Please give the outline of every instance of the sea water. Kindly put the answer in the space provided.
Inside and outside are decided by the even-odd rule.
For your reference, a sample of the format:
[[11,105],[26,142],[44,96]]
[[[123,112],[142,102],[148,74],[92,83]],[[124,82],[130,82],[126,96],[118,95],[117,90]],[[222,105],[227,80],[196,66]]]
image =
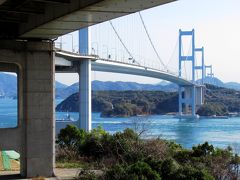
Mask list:
[[[236,149],[240,149],[240,117],[234,117],[226,119],[197,119],[199,120],[183,119],[182,120],[172,117],[174,116],[158,115],[144,116],[125,118],[106,118],[100,117],[100,113],[92,113],[92,124],[93,128],[98,126],[102,126],[105,130],[112,134],[118,131],[122,131],[127,128],[133,128],[140,131],[145,131],[142,135],[143,138],[147,138],[158,137],[174,141],[188,148],[206,141],[218,147],[226,147],[230,145]],[[10,127],[17,127],[17,101],[12,99],[0,99],[0,124],[1,128]],[[60,120],[66,117],[67,112],[56,112],[56,119]],[[78,113],[69,112],[68,114],[73,118],[77,120],[78,118]],[[56,102],[59,103],[60,99]]]

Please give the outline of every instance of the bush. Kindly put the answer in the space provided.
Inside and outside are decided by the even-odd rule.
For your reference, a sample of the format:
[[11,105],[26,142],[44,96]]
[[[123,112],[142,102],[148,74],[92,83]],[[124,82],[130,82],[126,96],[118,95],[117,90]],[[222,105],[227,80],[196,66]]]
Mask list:
[[[101,167],[107,168],[112,167],[105,172],[104,179],[111,179],[121,180],[130,179],[158,179],[162,178],[163,180],[174,179],[178,180],[187,179],[211,180],[214,179],[239,179],[239,170],[240,158],[232,153],[232,148],[222,149],[215,148],[207,142],[193,147],[192,150],[188,150],[175,143],[160,139],[148,140],[144,140],[140,139],[137,133],[130,129],[126,129],[122,132],[118,132],[112,135],[109,134],[100,127],[95,128],[90,132],[86,132],[70,125],[61,131],[57,139],[58,146],[57,153],[62,159],[73,160],[87,159],[91,161],[89,164],[98,164],[103,163]],[[96,177],[90,173],[82,173],[80,177],[87,179],[93,179]]]
[[127,169],[127,175],[128,173],[127,177],[129,177],[126,179],[143,179],[141,180],[145,179],[154,180],[159,180],[161,179],[158,173],[151,168],[147,163],[143,162],[138,162],[134,164],[129,166]]
[[116,165],[111,168],[105,172],[104,179],[107,180],[122,180],[127,176],[126,167],[125,167],[122,165],[118,165],[120,164]]
[[162,179],[172,179],[174,176],[174,174],[179,167],[178,168],[178,164],[172,159],[171,158],[164,160],[161,167],[161,175]]
[[142,159],[142,153],[138,151],[139,147],[139,138],[137,134],[131,129],[126,129],[122,132],[118,132],[113,135],[111,143],[110,142],[109,147],[111,147],[111,151],[110,153],[120,162],[127,162],[129,163],[134,162],[138,159]]
[[211,155],[213,152],[214,154],[214,148],[213,146],[208,144],[208,142],[203,143],[205,144],[201,144],[197,146],[195,146],[192,148],[193,152],[193,156],[197,157]]
[[68,126],[64,129],[61,129],[61,130],[56,141],[57,145],[58,143],[59,148],[57,148],[57,157],[55,157],[59,160],[66,160],[64,159],[71,160],[75,160],[78,158],[79,154],[78,150],[79,146],[83,143],[87,134],[86,131],[79,129],[75,126],[71,125],[66,125]]
[[129,179],[136,180],[160,180],[161,178],[159,174],[150,167],[147,163],[143,162],[137,162],[133,164],[128,166],[121,166],[119,165],[115,166],[111,169],[106,172],[105,177],[106,180],[113,180],[111,179],[118,180],[125,180]]
[[186,150],[185,149],[175,152],[174,156],[173,154],[174,159],[175,159],[180,163],[182,164],[189,163],[190,160],[191,162],[192,152],[191,150]]
[[150,139],[152,140],[147,140],[143,141],[141,147],[142,145],[141,150],[145,158],[150,157],[154,158],[156,160],[161,160],[161,161],[165,159],[170,155],[169,150],[169,148],[166,142],[160,139]]
[[87,133],[83,141],[79,146],[78,148],[78,152],[84,156],[92,157],[95,158],[99,158],[108,153],[107,150],[107,143],[108,145],[111,140],[111,137],[102,127],[98,126],[98,127],[92,130],[91,132]]
[[174,173],[174,175],[175,179],[178,180],[184,180],[188,179],[199,180],[214,180],[214,177],[209,174],[206,170],[199,170],[194,168],[190,166],[184,166],[180,168]]
[[76,149],[81,142],[84,141],[85,138],[87,134],[85,130],[80,129],[73,125],[67,125],[67,127],[61,130],[58,136],[57,141],[56,141],[58,145],[62,148],[71,148]]
[[162,161],[154,158],[152,157],[147,157],[149,158],[145,158],[144,161],[144,162],[148,164],[152,169],[160,174],[161,174]]

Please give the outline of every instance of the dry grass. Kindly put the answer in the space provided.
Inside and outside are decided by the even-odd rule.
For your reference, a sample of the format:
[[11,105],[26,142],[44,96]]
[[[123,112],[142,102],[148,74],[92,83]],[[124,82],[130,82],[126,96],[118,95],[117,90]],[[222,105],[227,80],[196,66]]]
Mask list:
[[165,159],[167,154],[169,150],[169,148],[167,144],[162,140],[157,139],[153,139],[151,140],[146,140],[144,143],[142,147],[142,152],[146,155],[144,156],[149,156],[149,155],[155,158],[160,160],[164,160]]

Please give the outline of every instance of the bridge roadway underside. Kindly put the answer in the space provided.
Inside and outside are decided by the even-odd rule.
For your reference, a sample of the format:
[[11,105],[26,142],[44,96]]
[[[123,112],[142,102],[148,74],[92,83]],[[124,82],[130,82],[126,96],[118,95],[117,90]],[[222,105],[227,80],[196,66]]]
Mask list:
[[54,145],[55,140],[54,101],[54,75],[55,71],[54,62],[54,52],[52,49],[53,46],[51,42],[26,42],[22,41],[18,42],[14,41],[1,41],[0,42],[0,71],[17,72],[18,94],[18,125],[16,128],[0,129],[0,150],[14,150],[20,153],[21,176],[26,177],[30,177],[41,176],[50,177],[54,175],[53,172],[55,152]]
[[153,7],[174,1],[174,0],[99,0],[18,0],[0,0],[0,38],[4,39],[9,38],[21,38],[48,39],[52,39],[79,29],[103,22],[109,20],[126,15],[149,8]]
[[191,82],[184,79],[178,77],[174,75],[167,72],[161,71],[154,69],[142,67],[141,66],[129,65],[119,63],[109,62],[98,60],[94,62],[92,62],[92,70],[95,71],[109,72],[126,74],[142,76],[164,80],[184,86],[192,86],[192,84]]

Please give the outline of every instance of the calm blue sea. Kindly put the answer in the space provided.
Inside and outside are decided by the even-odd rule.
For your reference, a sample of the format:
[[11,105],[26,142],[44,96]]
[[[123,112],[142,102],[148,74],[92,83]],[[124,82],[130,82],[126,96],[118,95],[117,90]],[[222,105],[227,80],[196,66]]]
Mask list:
[[[184,147],[189,148],[197,144],[207,141],[216,146],[221,147],[225,147],[229,145],[236,147],[240,147],[240,118],[218,119],[211,119],[189,120],[180,120],[171,116],[167,116],[155,115],[147,117],[116,118],[101,118],[99,113],[93,113],[92,115],[93,119],[92,124],[93,127],[100,125],[106,130],[111,133],[113,133],[117,131],[121,131],[128,127],[132,128],[136,127],[134,122],[141,122],[136,124],[141,127],[139,129],[143,126],[148,131],[144,134],[144,138],[159,137],[174,141],[183,145]],[[16,127],[17,121],[17,111],[16,113],[17,102],[16,100],[8,99],[0,99],[0,127]],[[56,119],[63,119],[67,114],[63,112],[58,112],[60,113],[56,113]],[[73,118],[78,119],[78,113],[69,113]],[[60,100],[56,101],[60,103]]]

